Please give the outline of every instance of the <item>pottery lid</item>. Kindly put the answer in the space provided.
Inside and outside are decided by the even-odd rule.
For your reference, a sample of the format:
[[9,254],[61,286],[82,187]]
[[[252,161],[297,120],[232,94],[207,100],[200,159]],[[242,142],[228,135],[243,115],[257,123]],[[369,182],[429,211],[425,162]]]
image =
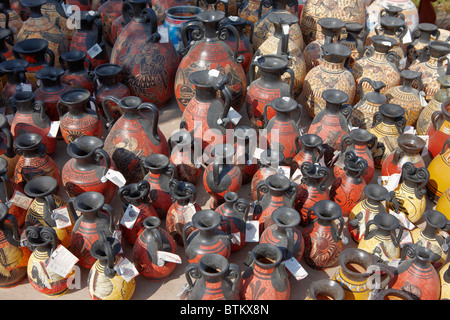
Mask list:
[[49,42],[47,40],[39,38],[30,38],[32,39],[27,39],[17,42],[13,47],[13,51],[14,51],[20,54],[35,54],[46,50],[48,47]]
[[48,195],[56,193],[58,189],[58,181],[54,178],[50,176],[39,176],[34,178],[25,184],[24,191],[26,195],[32,198],[44,197]]

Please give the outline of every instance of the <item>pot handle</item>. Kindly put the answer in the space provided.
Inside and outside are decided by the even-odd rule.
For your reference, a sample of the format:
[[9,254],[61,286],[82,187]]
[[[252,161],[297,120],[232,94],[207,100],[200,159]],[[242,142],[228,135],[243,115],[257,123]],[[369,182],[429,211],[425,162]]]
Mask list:
[[258,182],[256,187],[257,197],[257,202],[261,201],[262,197],[261,192],[263,193],[267,193],[269,189],[265,181],[262,181]]
[[232,291],[233,293],[238,291],[240,289],[238,289],[241,282],[241,274],[240,269],[238,265],[234,263],[230,263],[229,266],[229,270],[227,276],[228,279],[234,280],[232,286]]
[[183,243],[185,248],[187,248],[187,230],[192,227],[194,227],[194,226],[191,220],[184,225],[182,232],[182,237]]
[[317,171],[319,175],[320,174],[322,176],[318,185],[318,190],[322,192],[325,191],[326,187],[326,185],[325,185],[328,179],[330,174],[330,170],[326,167],[322,166],[321,165]]
[[340,223],[337,234],[336,233],[336,237],[335,241],[343,240],[342,239],[343,228],[345,224],[345,222],[343,217],[342,215],[338,217],[338,219]]
[[366,225],[364,237],[365,240],[369,240],[370,239],[374,236],[375,236],[376,232],[377,232],[377,228],[370,230],[370,226],[375,225],[375,221],[373,220],[371,220],[367,222]]
[[13,233],[12,238],[14,242],[14,243],[11,244],[18,247],[20,245],[20,241],[19,228],[17,218],[13,215],[9,213],[8,213],[4,219],[10,221],[11,225],[11,228]]
[[200,279],[201,278],[201,274],[199,271],[198,264],[196,263],[192,263],[187,266],[185,270],[185,277],[188,283],[188,291],[192,291],[193,287],[194,287],[194,283],[192,279],[192,278],[196,279]]
[[373,265],[376,267],[383,273],[387,275],[386,279],[383,280],[376,289],[379,290],[381,290],[388,286],[394,276],[393,270],[392,267],[389,266],[385,264],[378,262],[374,263]]
[[272,0],[262,0],[259,5],[258,10],[257,8],[258,18],[258,22],[261,18],[262,14],[262,7],[268,8],[273,7],[274,4]]
[[298,136],[295,138],[295,142],[294,140],[296,150],[295,153],[298,154],[301,150],[301,138],[302,137]]
[[54,66],[55,60],[55,56],[54,52],[50,49],[47,48],[45,52],[45,54],[47,54],[49,58],[48,59],[48,64],[52,67]]
[[6,169],[5,171],[0,173],[0,179],[3,185],[5,197],[4,201],[2,198],[2,202],[5,203],[12,198],[13,194],[13,190],[11,184],[10,178],[9,177],[6,173]]
[[39,113],[41,119],[44,120],[46,116],[45,111],[45,107],[44,102],[40,100],[36,100],[33,104],[33,109]]
[[[228,1],[218,0],[214,5],[214,10],[219,10],[216,8],[218,8],[217,4],[222,3],[224,5],[224,9],[225,17],[228,17],[229,15],[228,5]],[[197,5],[199,1],[197,0]]]
[[433,113],[431,117],[431,122],[435,131],[438,131],[443,122],[445,118],[445,117],[442,111],[439,110],[434,112]]
[[440,153],[441,155],[445,153],[450,146],[450,138],[447,138],[443,145],[442,149]]
[[44,199],[47,204],[47,210],[44,210],[43,215],[44,221],[48,221],[53,222],[50,224],[49,222],[48,225],[53,225],[54,223],[54,219],[53,212],[57,207],[53,194],[51,194],[46,196],[45,195]]
[[14,158],[15,156],[14,148],[13,143],[14,138],[13,137],[11,132],[8,128],[4,127],[1,130],[4,135],[6,138],[6,150],[5,155],[9,158]]
[[90,105],[91,101],[94,105],[95,110],[98,120],[101,121],[101,116],[98,104],[95,98],[94,97],[90,97],[89,102]]
[[219,39],[223,40],[228,37],[227,33],[231,31],[233,34],[236,40],[235,41],[234,56],[234,61],[238,63],[240,63],[244,62],[244,57],[245,56],[241,55],[238,56],[239,51],[240,39],[239,33],[235,27],[231,25],[224,25],[219,30],[220,34]]
[[77,216],[76,211],[74,207],[73,203],[76,197],[72,197],[67,201],[66,205],[69,215],[74,223],[79,219],[78,214]]
[[350,135],[351,134],[346,134],[342,136],[341,141],[341,153],[343,154],[348,146],[352,145],[354,142],[354,141]]
[[391,238],[393,243],[398,247],[400,246],[400,241],[402,237],[404,230],[403,226],[400,225],[398,229],[399,231],[397,236],[396,236],[391,233]]
[[154,43],[158,42],[161,38],[161,35],[158,33],[157,18],[155,11],[151,8],[145,8],[141,14],[141,15],[144,19],[144,32],[146,36],[147,40],[145,41],[148,43]]
[[290,228],[285,228],[286,236],[287,240],[286,253],[284,258],[285,260],[289,260],[292,256],[293,258],[294,244],[294,232],[293,228],[292,228],[288,227]]
[[255,72],[256,74],[255,68],[257,63],[257,59],[255,60],[256,57],[254,57],[251,62],[249,69],[248,75],[249,79],[250,86],[255,79]]
[[[292,68],[288,67],[286,67],[283,73],[288,73],[290,75],[289,84],[289,91],[291,98],[293,95],[293,91],[295,79],[295,74]],[[299,106],[301,106],[300,103]],[[302,117],[298,118],[301,119],[301,118]],[[301,109],[300,111],[302,111]]]
[[291,202],[291,203],[293,207],[297,196],[298,190],[298,186],[295,182],[291,181],[290,184],[290,186],[286,192],[286,193],[289,198]]
[[195,29],[191,32],[191,36],[194,41],[197,41],[203,38],[205,33],[203,23],[199,21],[192,21],[192,20],[183,25],[181,31],[183,46],[183,50],[179,51],[182,55],[186,55],[188,53],[190,45],[189,46],[188,39],[188,33],[189,29]]
[[153,122],[152,120],[151,127],[152,125],[151,130],[153,136],[156,140],[161,141],[161,138],[158,133],[159,113],[158,109],[154,104],[149,102],[144,102],[146,103],[142,103],[138,108],[138,111],[147,110],[151,111],[154,115]]
[[114,268],[114,257],[111,244],[107,239],[106,235],[104,231],[100,231],[99,234],[99,241],[101,241],[103,245],[103,248],[105,252],[107,259],[107,265],[105,268],[104,272],[107,277],[112,278],[116,274],[116,270]]
[[120,99],[114,96],[105,96],[107,97],[103,98],[102,104],[102,108],[103,110],[107,121],[105,125],[108,130],[112,127],[115,121],[114,117],[112,115],[106,106],[106,102],[109,101],[111,101],[116,104],[120,106]]
[[[161,233],[158,229],[159,228],[153,228],[155,229],[147,230],[151,232],[149,232],[153,237],[153,238],[157,245],[157,251],[161,250],[163,246],[163,243]],[[152,263],[157,264],[157,252],[152,252],[150,249],[153,247],[151,246],[147,246],[147,253]],[[150,241],[150,237],[148,237],[147,240]]]
[[247,221],[250,208],[250,204],[247,200],[243,198],[239,198],[233,205],[233,207],[234,209],[242,214],[242,220]]
[[227,117],[229,110],[231,106],[232,99],[232,95],[230,89],[224,85],[228,84],[228,78],[224,76],[224,80],[221,83],[216,86],[215,85],[216,90],[220,90],[223,94],[224,98],[224,110],[222,115],[219,115],[219,120],[220,118],[221,122],[220,124],[224,127],[227,127],[229,124],[231,120]]
[[217,185],[219,184],[220,172],[221,166],[222,164],[216,160],[217,161],[214,161],[212,165],[213,175],[213,181],[215,185]]
[[94,153],[95,157],[95,161],[99,163],[102,158],[105,160],[105,164],[104,166],[105,168],[103,172],[103,176],[105,176],[111,166],[111,158],[107,152],[103,149],[97,148]]
[[397,165],[398,164],[400,159],[404,156],[405,156],[405,152],[399,148],[398,148],[394,150],[393,155],[392,163],[395,165]]
[[115,219],[113,207],[109,204],[104,203],[101,209],[101,210],[105,211],[109,214],[110,218],[110,231],[112,234],[115,230]]

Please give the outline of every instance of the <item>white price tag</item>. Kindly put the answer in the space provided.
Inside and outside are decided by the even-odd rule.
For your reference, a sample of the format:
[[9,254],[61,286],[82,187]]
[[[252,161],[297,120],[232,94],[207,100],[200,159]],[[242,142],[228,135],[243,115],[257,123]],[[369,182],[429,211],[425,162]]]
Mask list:
[[282,27],[283,32],[285,35],[289,34],[290,28],[290,26],[286,24],[283,24]]
[[425,142],[425,146],[422,151],[421,156],[423,157],[427,155],[428,153],[429,139],[429,135],[418,135],[418,137],[422,138]]
[[412,37],[411,32],[408,28],[408,30],[402,39],[403,44],[410,44],[412,41]]
[[111,169],[109,169],[105,175],[105,176],[101,178],[101,180],[103,183],[107,181],[108,180],[120,187],[124,186],[126,184],[126,180],[122,174],[118,171]]
[[60,125],[60,121],[51,121],[50,125],[50,129],[47,135],[47,136],[52,138],[56,138],[57,134],[59,130]]
[[415,227],[415,225],[409,221],[409,220],[403,212],[396,213],[395,211],[391,210],[389,210],[389,213],[398,219],[401,225],[405,228],[409,230],[413,230]]
[[289,179],[290,179],[290,170],[291,170],[290,166],[279,166],[278,168],[278,172],[282,173],[285,176]]
[[396,173],[389,176],[382,176],[378,177],[378,182],[379,184],[384,186],[388,191],[393,191],[397,188],[402,174]]
[[260,148],[255,148],[254,154],[253,155],[256,159],[260,159],[261,153],[265,151],[264,150]]
[[228,18],[232,21],[234,22],[238,20],[239,17],[237,16],[229,16]]
[[231,237],[231,243],[238,245],[242,244],[241,243],[241,236],[240,232],[235,232],[237,233],[232,233],[231,235],[232,239]]
[[300,169],[298,167],[293,174],[291,179],[292,181],[298,183],[296,184],[300,184],[302,177],[303,177]]
[[185,210],[183,213],[184,218],[186,223],[191,222],[193,216],[197,211],[193,203],[189,203],[186,207],[185,205]]
[[416,131],[414,127],[412,126],[406,126],[404,130],[404,133],[411,134],[416,134]]
[[87,52],[87,53],[91,58],[95,58],[96,56],[102,52],[102,50],[100,46],[96,43],[95,45],[90,48]]
[[47,271],[55,273],[64,278],[66,278],[73,269],[74,265],[80,260],[75,256],[70,251],[60,244],[53,252],[48,261],[45,267]]
[[419,94],[420,102],[422,107],[426,107],[428,104],[425,98],[426,95],[424,91],[420,91]]
[[308,274],[307,272],[294,257],[289,258],[291,259],[285,261],[285,265],[288,270],[293,274],[297,281],[305,278]]
[[16,190],[10,200],[11,203],[19,207],[27,210],[31,204],[33,200],[33,199],[28,197],[24,194]]
[[392,267],[397,268],[399,265],[401,261],[401,259],[392,259],[388,261],[387,264],[388,265]]
[[404,231],[400,240],[400,242],[399,244],[401,248],[406,244],[409,243],[413,243],[413,240],[411,234],[409,230],[404,230]]
[[241,119],[242,117],[239,112],[234,109],[235,108],[230,107],[229,112],[228,110],[227,118],[229,118],[234,125],[237,125]]
[[209,70],[208,74],[209,76],[218,77],[220,73],[220,71],[216,69],[213,69]]
[[[121,243],[122,243],[122,231],[120,230],[114,230],[112,237],[116,239]],[[121,245],[121,249],[119,253],[122,254],[123,252],[122,246]]]
[[122,218],[120,222],[122,225],[129,229],[132,229],[135,223],[140,212],[140,209],[131,204],[129,204],[125,212],[124,213]]
[[31,84],[23,83],[22,83],[17,87],[20,87],[20,90],[24,92],[32,92],[32,88]]
[[168,28],[162,25],[159,25],[158,28],[158,33],[160,34],[160,38],[161,37],[159,42],[162,43],[168,43],[169,41]]
[[248,242],[259,242],[259,221],[255,220],[251,220],[253,221],[248,221],[246,224],[246,228],[245,241]]
[[182,260],[180,256],[176,254],[170,252],[164,251],[157,251],[157,259],[159,260],[163,260],[163,261],[175,263],[180,264],[182,263]]
[[387,41],[381,41],[381,45],[382,43],[383,45],[391,47],[392,46],[391,42]]
[[114,267],[114,268],[119,276],[123,277],[126,282],[130,282],[133,278],[139,274],[133,263],[126,258],[122,257],[121,257],[117,263]]
[[72,225],[68,210],[66,206],[62,206],[62,207],[56,209],[52,211],[52,217],[55,222],[58,229],[61,229],[66,228]]

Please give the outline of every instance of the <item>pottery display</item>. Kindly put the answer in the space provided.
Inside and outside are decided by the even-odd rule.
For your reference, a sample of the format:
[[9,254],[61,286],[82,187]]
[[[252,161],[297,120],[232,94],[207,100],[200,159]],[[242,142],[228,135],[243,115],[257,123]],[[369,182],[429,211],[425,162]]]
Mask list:
[[70,44],[74,34],[76,33],[76,29],[73,22],[70,18],[74,11],[70,15],[68,10],[67,13],[63,4],[55,0],[48,0],[42,5],[41,9],[42,15],[46,17],[58,27],[59,27]]
[[322,146],[323,141],[322,138],[315,134],[304,133],[299,137],[295,140],[296,148],[296,154],[291,163],[291,171],[294,172],[305,162],[318,163],[323,160],[324,150]]
[[350,48],[352,52],[348,62],[348,68],[351,69],[353,68],[355,61],[361,57],[363,52],[365,42],[367,38],[367,33],[365,28],[363,24],[355,22],[349,22],[345,24],[345,30],[347,34],[346,37],[340,38],[339,43],[343,44]]

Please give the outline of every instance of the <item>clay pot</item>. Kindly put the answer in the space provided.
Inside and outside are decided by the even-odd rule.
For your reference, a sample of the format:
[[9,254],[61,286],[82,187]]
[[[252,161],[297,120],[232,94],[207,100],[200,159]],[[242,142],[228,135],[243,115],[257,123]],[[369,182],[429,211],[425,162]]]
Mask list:
[[[1,197],[0,202],[4,204],[8,203],[9,199],[12,199],[15,191],[20,191],[18,192],[24,193],[23,186],[14,184],[7,174],[9,166],[7,160],[0,157],[0,180],[2,183],[0,186],[1,190],[0,193]],[[9,214],[13,215],[16,219],[20,228],[22,227],[25,221],[27,210],[16,205],[12,204],[9,208]],[[15,168],[13,167],[13,173]]]
[[104,182],[102,179],[109,169],[114,169],[115,165],[111,162],[111,158],[103,149],[103,142],[100,138],[91,136],[81,136],[68,144],[67,149],[67,153],[71,158],[64,165],[61,171],[62,183],[69,197],[75,197],[85,192],[91,191],[95,191],[104,195],[105,199],[105,203],[110,203],[115,195],[118,188],[116,184],[108,180]]
[[[61,77],[60,81],[74,88],[83,88],[89,91],[91,94],[94,93],[94,82],[91,62],[87,58],[87,53],[83,51],[77,50],[72,50],[67,52],[66,52],[61,55],[61,65],[64,70],[64,73]],[[88,65],[88,68],[85,68],[85,61]]]
[[7,11],[3,8],[1,9],[1,13],[5,14],[7,17],[5,22],[5,26],[4,28],[0,27],[0,56],[2,60],[10,60],[14,58],[13,55],[12,49],[14,44],[14,36],[13,32],[9,27],[9,17]]
[[[381,16],[379,22],[379,26],[374,29],[376,35],[384,35],[392,38],[396,40],[397,44],[394,45],[392,49],[399,55],[400,59],[406,58],[405,57],[406,44],[403,43],[403,39],[406,34],[409,30],[406,24],[404,17],[398,16],[393,16],[385,14],[386,15]],[[406,66],[406,60],[401,66],[402,69]],[[368,40],[372,39],[370,37]]]
[[448,219],[448,209],[450,202],[450,188],[449,188],[447,189],[446,189],[438,200],[437,200],[435,209],[445,214]]
[[45,111],[51,121],[56,121],[60,120],[60,116],[57,107],[58,102],[63,94],[70,90],[72,88],[70,86],[64,83],[61,83],[61,78],[64,73],[64,69],[47,66],[36,72],[36,77],[41,84],[38,88],[34,91],[35,99],[43,102]]
[[54,66],[56,57],[54,52],[49,48],[49,42],[44,39],[36,39],[28,39],[21,41],[16,41],[16,42],[13,48],[13,52],[15,59],[22,59],[28,62],[26,77],[32,85],[33,87],[37,86],[36,72],[43,68],[45,66]]
[[412,134],[402,133],[397,139],[398,148],[397,148],[390,154],[386,157],[384,161],[382,166],[381,171],[382,176],[390,176],[397,173],[401,173],[403,164],[407,162],[413,163],[415,167],[419,168],[421,167],[425,167],[425,163],[421,155],[422,151],[426,144],[424,140],[416,135]]
[[158,257],[158,252],[167,252],[175,254],[176,244],[168,232],[161,227],[161,220],[156,217],[149,217],[144,220],[142,229],[139,233],[138,237],[133,247],[133,262],[140,275],[151,281],[163,281],[169,277],[176,267],[177,263],[165,261],[159,258]]
[[322,146],[323,140],[318,135],[314,134],[309,134],[307,133],[302,135],[296,139],[296,155],[293,160],[291,164],[291,171],[294,172],[299,168],[300,168],[303,162],[319,163],[323,158],[324,150]]
[[302,176],[301,182],[298,187],[298,191],[295,203],[295,208],[301,215],[301,220],[300,225],[304,227],[314,220],[316,217],[311,210],[318,201],[325,200],[329,200],[329,194],[326,188],[326,184],[329,177],[329,169],[316,163],[306,161],[301,164],[300,169]]
[[69,273],[66,277],[62,277],[54,272],[45,270],[44,266],[46,261],[49,259],[58,245],[57,236],[55,230],[52,228],[47,226],[39,228],[34,226],[30,226],[25,231],[26,239],[28,243],[28,247],[33,251],[29,258],[27,268],[28,279],[33,289],[49,297],[56,297],[61,296],[68,292],[69,288],[69,283],[68,278],[74,275],[74,271]]
[[[233,239],[231,241],[231,252],[237,251],[243,248],[246,244],[245,238],[247,225],[248,215],[250,208],[250,204],[247,200],[243,198],[239,198],[238,194],[234,192],[227,192],[224,197],[225,202],[218,207],[215,211],[225,218],[229,220],[231,228],[231,234],[233,235]],[[222,231],[226,232],[227,230],[222,226]]]
[[32,133],[25,133],[15,138],[14,143],[14,149],[16,154],[21,155],[17,162],[12,180],[19,188],[23,190],[24,186],[33,179],[40,176],[50,176],[56,179],[60,185],[61,177],[60,171],[54,160],[47,154],[46,147],[42,143],[42,139],[38,134]]
[[[227,259],[229,258],[231,250],[231,243],[230,239],[231,231],[231,226],[230,221],[219,214],[219,213],[212,210],[200,210],[193,215],[191,221],[186,223],[183,229],[183,242],[186,256],[190,264],[198,263],[201,258],[211,254],[217,254],[222,256]],[[226,222],[226,233],[221,230],[220,225],[222,222]],[[190,227],[194,227],[194,230],[187,236],[187,232]]]
[[348,62],[348,68],[353,69],[354,64],[357,59],[359,59],[363,52],[365,42],[367,37],[367,33],[365,27],[362,23],[353,22],[349,22],[345,24],[345,30],[347,34],[346,37],[339,39],[339,43],[343,44],[350,48],[352,52]]
[[431,125],[428,131],[429,141],[428,149],[429,153],[432,158],[436,157],[440,151],[441,151],[446,140],[450,135],[448,133],[448,129],[450,126],[450,100],[448,100],[442,104],[440,110],[433,113],[431,119]]
[[[107,151],[116,165],[118,171],[122,173],[128,183],[138,182],[143,179],[143,175],[140,166],[140,160],[152,154],[162,154],[168,156],[169,151],[167,141],[164,135],[160,130],[158,126],[159,116],[159,112],[156,106],[150,103],[143,103],[140,98],[133,96],[126,97],[119,99],[113,96],[104,97],[102,107],[108,121],[105,126],[110,130],[105,139],[105,151]],[[113,101],[122,109],[123,114],[116,122],[106,107],[107,101]]]
[[306,293],[307,296],[305,300],[338,300],[336,301],[344,300],[345,296],[345,292],[342,286],[337,282],[333,280],[329,279],[321,279],[312,282]]
[[13,137],[9,127],[7,118],[3,115],[0,115],[0,156],[6,163],[7,168],[5,168],[5,173],[10,179],[13,176],[16,164],[18,160],[19,156],[15,153],[13,143]]
[[240,269],[238,265],[233,263],[229,263],[226,258],[218,254],[213,253],[204,255],[199,261],[188,265],[185,270],[185,275],[188,285],[188,293],[186,299],[189,300],[239,300],[239,286],[241,277],[240,273]]
[[203,183],[207,191],[212,198],[209,206],[214,209],[224,202],[224,197],[227,192],[237,192],[240,188],[242,184],[242,174],[240,168],[234,164],[233,159],[235,155],[235,149],[233,145],[229,144],[219,144],[214,146],[211,153],[214,159],[206,168],[203,174]]
[[290,285],[288,275],[284,265],[282,262],[283,255],[280,249],[274,245],[269,243],[256,245],[249,254],[246,263],[249,267],[243,272],[240,293],[240,300],[289,300],[290,294]]
[[103,232],[101,238],[92,245],[91,253],[96,261],[90,269],[87,280],[89,296],[94,300],[130,300],[134,293],[136,285],[136,280],[133,278],[127,282],[114,268],[121,257],[119,255],[121,248],[120,242],[116,239],[105,235]]
[[174,177],[176,171],[174,164],[170,163],[169,159],[166,155],[160,154],[152,154],[141,160],[140,165],[142,171],[143,179],[147,181],[150,185],[150,197],[152,200],[152,205],[155,209],[160,219],[164,220],[172,203],[170,192],[170,182]]
[[[197,14],[197,21],[190,21],[185,24],[182,30],[182,34],[183,44],[186,50],[182,51],[183,56],[177,70],[175,80],[175,96],[179,106],[182,111],[187,107],[188,103],[194,96],[196,90],[194,84],[189,81],[191,73],[201,70],[219,70],[222,76],[226,76],[229,80],[227,87],[231,93],[231,104],[238,112],[245,101],[245,97],[247,89],[247,82],[242,64],[244,57],[238,56],[239,44],[239,38],[238,31],[231,25],[219,26],[225,17],[224,13],[217,11],[207,11]],[[225,42],[220,40],[219,35],[224,30],[232,32],[236,40],[235,47],[231,48]],[[190,29],[198,30],[191,34],[195,45],[189,46],[187,40],[187,35]]]
[[450,138],[447,138],[440,153],[430,162],[427,168],[429,172],[430,176],[429,180],[427,184],[427,192],[430,197],[434,202],[438,201],[450,186],[447,179],[446,180],[448,170],[447,167],[450,161],[449,155],[450,155],[449,147],[450,145]]
[[133,94],[146,102],[154,103],[159,109],[165,107],[168,103],[174,92],[175,77],[179,62],[179,58],[178,54],[170,40],[167,42],[161,42],[161,37],[157,30],[157,25],[156,14],[152,9],[143,7],[147,2],[144,0],[125,0],[123,10],[129,10],[132,17],[130,22],[126,25],[116,40],[112,49],[110,62],[122,66],[123,81],[129,87]]
[[73,36],[77,30],[75,24],[73,20],[69,19],[70,14],[66,13],[65,8],[62,3],[55,0],[48,0],[42,5],[41,9],[42,15],[46,17],[60,29],[64,35],[70,45],[71,39],[72,41]]
[[432,41],[431,36],[438,40],[440,33],[438,28],[435,24],[427,23],[423,23],[419,23],[417,27],[412,34],[413,41],[407,46],[406,50],[406,54],[409,63],[411,63],[418,58],[422,54],[422,50]]
[[[305,244],[304,258],[308,265],[315,269],[323,269],[333,266],[338,260],[343,249],[342,236],[342,231],[345,223],[342,216],[342,211],[339,206],[335,202],[328,200],[321,200],[314,205],[311,209],[317,217],[308,225],[303,229],[302,234]],[[339,220],[339,227],[335,224],[335,220]]]
[[129,227],[120,222],[119,226],[123,237],[130,245],[134,245],[138,236],[138,234],[144,226],[144,221],[149,217],[158,217],[157,213],[151,202],[150,195],[150,185],[145,179],[137,183],[127,184],[118,189],[118,195],[122,203],[124,213],[131,205],[138,212],[132,227]]
[[15,39],[23,24],[23,21],[20,15],[14,9],[13,10],[9,1],[5,1],[1,4],[3,4],[4,12],[0,13],[0,26],[6,29],[10,29],[13,33]]
[[[60,117],[60,130],[65,142],[69,144],[77,138],[83,136],[94,136],[102,138],[103,132],[103,126],[98,107],[94,98],[93,98],[88,90],[79,88],[81,89],[72,89],[62,94],[58,102],[57,107]],[[94,103],[95,111],[89,106],[90,103]],[[63,112],[65,108],[68,112]]]
[[[100,239],[100,232],[111,238],[115,230],[117,219],[114,214],[113,209],[110,205],[105,203],[105,199],[102,194],[94,191],[88,191],[70,199],[67,203],[68,212],[74,222],[72,231],[70,249],[73,254],[79,259],[78,264],[84,268],[89,269],[93,266],[97,259],[92,254],[93,252],[92,247],[95,242]],[[78,217],[77,211],[81,213]]]
[[72,227],[60,228],[56,224],[53,211],[66,205],[66,203],[62,198],[57,195],[58,189],[58,182],[55,178],[48,176],[40,176],[33,179],[26,184],[24,188],[24,193],[29,197],[34,199],[29,206],[25,220],[25,229],[29,226],[43,227],[44,226],[52,227],[56,232],[58,242],[66,248],[70,247]]
[[[166,230],[179,246],[184,246],[183,239],[183,229],[187,222],[191,221],[193,215],[197,212],[201,210],[201,208],[195,200],[196,190],[195,186],[192,183],[180,181],[173,179],[170,182],[170,189],[169,191],[173,202],[167,213],[166,220]],[[194,229],[192,226],[191,228],[186,230],[186,234],[188,237]]]
[[253,176],[251,183],[251,195],[254,202],[257,198],[257,186],[260,181],[265,181],[268,176],[275,174],[279,171],[279,167],[284,159],[283,153],[278,150],[274,149],[267,149],[261,153],[260,157],[258,160],[258,164],[259,168]]
[[104,41],[109,45],[113,47],[114,43],[112,36],[112,25],[113,21],[122,15],[122,10],[123,0],[108,0],[103,2],[97,10],[100,14],[102,25],[102,33]]

